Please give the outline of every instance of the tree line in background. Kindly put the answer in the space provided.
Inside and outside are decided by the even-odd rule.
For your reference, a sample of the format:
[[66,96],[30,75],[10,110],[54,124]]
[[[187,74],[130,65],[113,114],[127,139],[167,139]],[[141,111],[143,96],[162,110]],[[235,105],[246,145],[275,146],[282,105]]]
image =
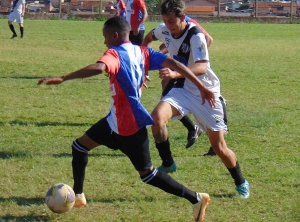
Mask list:
[[148,14],[157,15],[161,14],[160,13],[160,8],[161,0],[145,0],[145,2],[147,6],[147,8]]

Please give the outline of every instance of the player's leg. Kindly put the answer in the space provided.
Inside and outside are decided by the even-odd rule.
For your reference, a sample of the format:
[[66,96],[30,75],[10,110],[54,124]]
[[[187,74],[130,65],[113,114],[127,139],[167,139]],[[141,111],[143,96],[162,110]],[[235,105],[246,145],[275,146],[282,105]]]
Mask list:
[[20,32],[21,36],[20,38],[23,38],[24,36],[24,27],[23,23],[19,23]]
[[227,168],[231,175],[234,180],[235,185],[238,192],[240,196],[244,198],[248,198],[250,194],[249,185],[249,184],[245,179],[242,174],[242,172],[234,152],[228,148],[224,138],[223,131],[212,131],[211,129],[207,129],[208,135],[211,145],[215,152],[221,159],[224,164]]
[[24,32],[24,25],[23,24],[24,20],[21,14],[18,14],[16,21],[17,22],[18,22],[20,30],[20,34],[21,34],[20,38],[23,38]]
[[133,31],[130,31],[129,39],[132,43],[132,44],[136,45],[140,45],[138,46],[142,45],[144,38],[144,34],[145,30],[140,30],[138,34],[139,35],[135,35],[134,36]]
[[143,182],[158,188],[166,192],[186,199],[194,205],[194,216],[197,221],[202,221],[205,214],[205,209],[210,199],[208,194],[204,193],[198,193],[189,189],[175,180],[167,174],[159,172],[159,171],[153,168],[150,155],[148,133],[146,128],[143,128],[133,135],[125,137],[121,136],[118,136],[122,142],[122,150],[129,158],[135,168],[139,173],[140,177]]
[[152,133],[154,138],[156,147],[162,160],[162,166],[161,166],[157,169],[162,172],[171,172],[176,171],[176,166],[174,161],[172,157],[172,154],[170,148],[170,144],[168,138],[168,133],[166,125],[167,121],[171,119],[174,116],[179,116],[180,114],[178,110],[167,102],[162,101],[155,107],[151,114],[152,117],[156,125],[152,125],[151,130],[152,128]]
[[13,24],[12,24],[15,19],[14,17],[14,13],[12,12],[11,12],[8,17],[8,25],[13,34],[11,38],[12,39],[16,37],[17,37],[17,35],[14,28]]
[[72,166],[74,183],[73,188],[76,195],[76,201],[74,207],[85,207],[86,203],[85,197],[83,191],[86,167],[88,163],[88,152],[101,144],[113,149],[117,149],[116,145],[113,140],[113,135],[109,126],[105,118],[104,118],[92,126],[89,130],[87,130],[85,134],[79,138],[73,141],[72,148]]
[[[180,119],[180,120],[183,125],[187,128],[188,132],[187,140],[188,140],[186,147],[187,148],[191,147],[197,140],[202,131],[198,126],[193,123],[191,119],[187,116],[185,116]],[[164,96],[174,87],[174,83],[178,80],[174,79],[162,79],[161,83],[162,87],[162,96]]]
[[188,131],[187,141],[186,148],[188,148],[192,146],[197,140],[200,135],[201,135],[202,131],[198,126],[193,123],[191,119],[187,116],[185,116],[181,118],[180,121],[187,129]]
[[[223,119],[225,124],[226,124],[227,128],[227,132],[229,131],[227,119],[226,103],[226,101],[223,97],[222,94],[219,98],[220,101],[222,105],[223,113],[223,117],[224,115]],[[207,153],[206,153],[202,156],[216,156],[216,154],[212,147],[210,147]]]

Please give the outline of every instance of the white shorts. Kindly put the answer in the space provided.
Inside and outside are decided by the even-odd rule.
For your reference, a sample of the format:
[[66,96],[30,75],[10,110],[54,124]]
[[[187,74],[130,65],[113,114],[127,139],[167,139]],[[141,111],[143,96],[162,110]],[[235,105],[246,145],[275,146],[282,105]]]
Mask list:
[[13,12],[15,11],[11,12],[8,16],[8,21],[15,22],[20,23],[18,24],[23,24],[23,17],[17,12]]
[[202,103],[202,98],[198,96],[193,95],[187,92],[182,88],[172,88],[168,94],[161,99],[161,101],[165,101],[174,107],[180,112],[181,116],[175,117],[171,119],[179,119],[188,114],[192,114],[196,120],[199,126],[203,131],[207,132],[207,127],[213,131],[224,131],[225,134],[228,130],[227,126],[223,119],[224,117],[223,108],[221,102],[217,96],[216,99],[216,103],[215,107],[211,108],[207,100],[203,106]]

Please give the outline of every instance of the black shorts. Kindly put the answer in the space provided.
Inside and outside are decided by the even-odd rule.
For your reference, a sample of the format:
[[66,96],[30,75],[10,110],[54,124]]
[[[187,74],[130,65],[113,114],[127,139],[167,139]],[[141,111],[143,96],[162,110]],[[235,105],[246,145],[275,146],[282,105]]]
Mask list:
[[139,30],[139,34],[135,36],[133,33],[133,31],[130,31],[129,40],[130,40],[132,44],[136,45],[140,45],[138,46],[142,45],[144,38],[144,34],[145,30]]
[[107,118],[103,118],[86,131],[87,136],[100,145],[104,145],[110,148],[115,150],[119,149],[129,158],[131,162],[134,166],[137,171],[142,171],[148,169],[150,169],[152,165],[151,160],[149,148],[148,132],[145,126],[136,133],[129,136],[123,136],[119,135],[112,131],[106,119]]

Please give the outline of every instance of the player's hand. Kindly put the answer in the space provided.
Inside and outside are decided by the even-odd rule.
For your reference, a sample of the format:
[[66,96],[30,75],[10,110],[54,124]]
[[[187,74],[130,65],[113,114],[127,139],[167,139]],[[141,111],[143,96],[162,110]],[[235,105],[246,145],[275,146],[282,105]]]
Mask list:
[[55,77],[51,78],[43,78],[38,81],[38,85],[42,85],[40,84],[45,83],[47,85],[55,85],[60,84],[64,81],[63,77]]
[[205,102],[205,100],[207,100],[211,107],[215,107],[215,97],[214,93],[210,90],[208,88],[204,87],[205,88],[201,88],[200,91],[202,99],[202,106]]
[[139,33],[140,28],[138,27],[133,30],[133,35],[137,36]]
[[177,75],[178,77],[177,72],[170,70],[172,69],[166,68],[162,68],[164,69],[160,69],[159,72],[159,78],[164,79],[171,79],[176,78]]
[[148,87],[146,83],[147,82],[149,81],[150,83],[151,80],[148,74],[147,76],[146,74],[145,79],[145,83],[144,81],[143,85],[147,90],[148,88]]

